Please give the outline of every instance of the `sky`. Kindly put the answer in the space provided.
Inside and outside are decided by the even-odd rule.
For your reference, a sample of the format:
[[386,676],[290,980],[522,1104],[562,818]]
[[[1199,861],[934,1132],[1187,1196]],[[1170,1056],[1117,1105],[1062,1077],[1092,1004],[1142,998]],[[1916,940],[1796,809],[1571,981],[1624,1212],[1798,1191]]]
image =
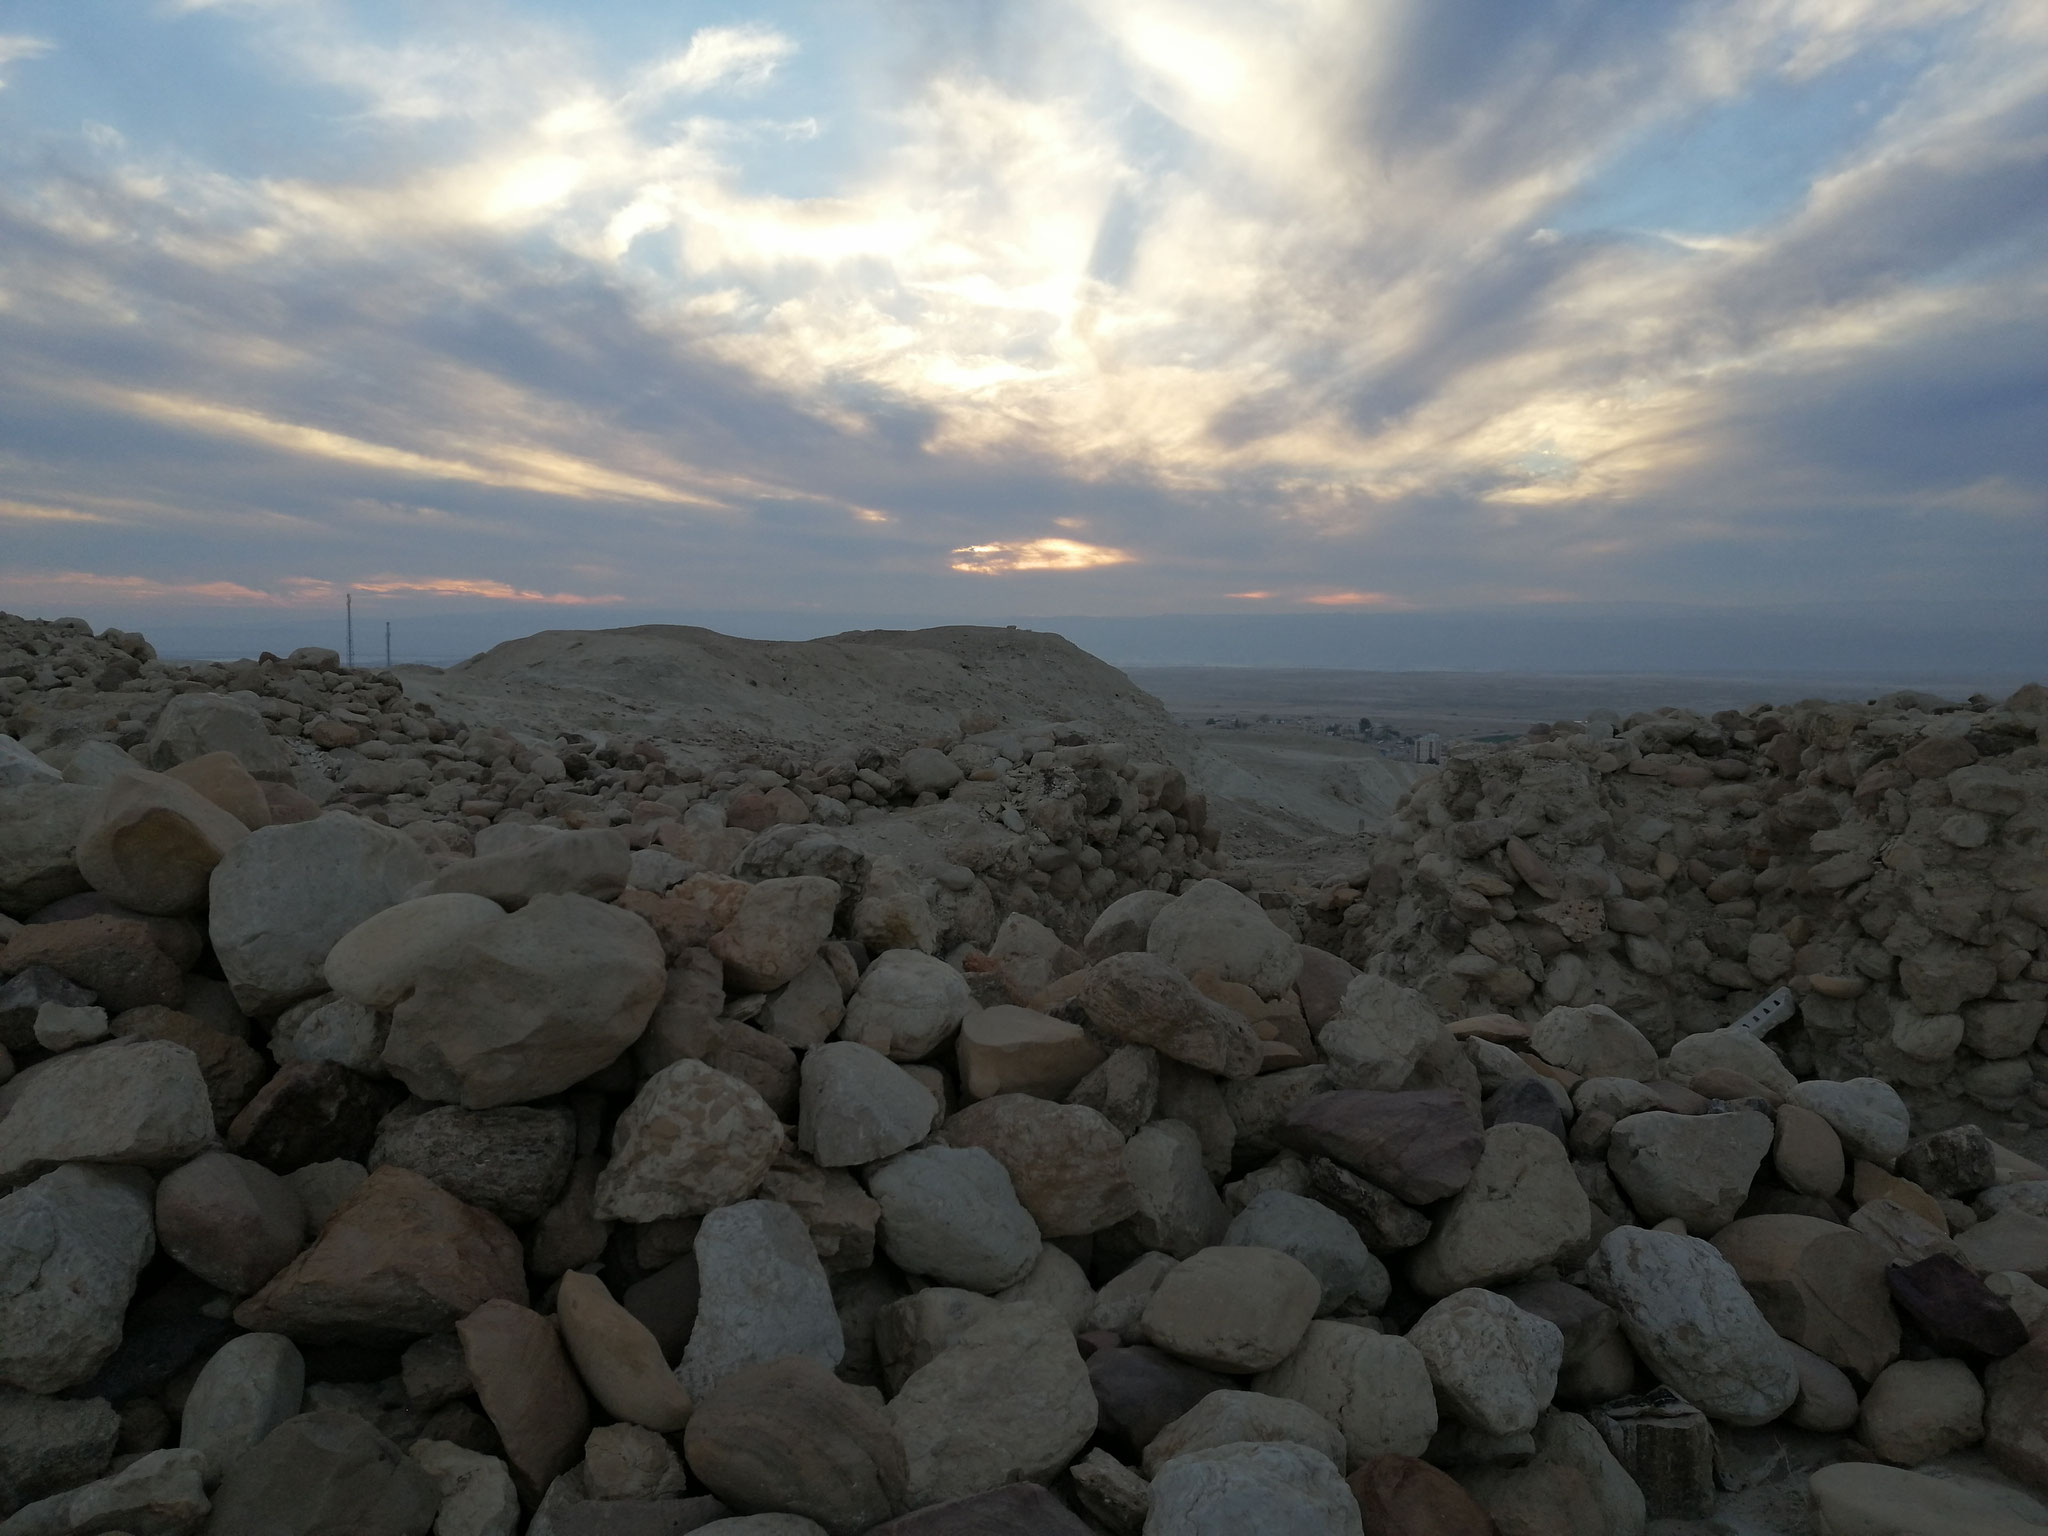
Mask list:
[[1757,614],[1824,616],[1807,630],[1933,645],[1989,615],[2048,654],[2048,5],[2030,0],[970,0],[609,0],[603,7],[522,0],[9,0],[0,7],[0,608],[128,626],[329,626],[351,590],[366,624],[467,614],[473,633],[749,612],[784,630],[1041,614],[1128,620],[1202,614],[1313,637],[1315,616],[1475,615],[1509,637],[1569,614],[1687,614],[1701,635]]

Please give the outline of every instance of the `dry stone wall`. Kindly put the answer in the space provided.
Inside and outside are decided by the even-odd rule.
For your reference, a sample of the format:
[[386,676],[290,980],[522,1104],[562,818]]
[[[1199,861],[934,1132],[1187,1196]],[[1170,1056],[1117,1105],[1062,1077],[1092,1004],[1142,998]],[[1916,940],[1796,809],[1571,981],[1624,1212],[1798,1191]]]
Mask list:
[[1441,772],[1415,788],[1356,879],[1301,903],[1304,931],[1362,965],[1421,990],[1446,1014],[1498,1011],[1533,1020],[1552,1007],[1604,1005],[1633,1021],[1660,1050],[1731,1021],[1783,986],[1799,1005],[1783,1046],[1800,1072],[1835,1077],[1875,1075],[1897,1084],[1923,1124],[1938,1125],[1970,1112],[2048,1124],[2048,1056],[2036,1051],[2048,999],[2048,693],[2034,685],[2003,701],[1959,704],[1901,693],[1868,705],[1811,702],[1713,716],[1666,710],[1498,748],[1458,747]]

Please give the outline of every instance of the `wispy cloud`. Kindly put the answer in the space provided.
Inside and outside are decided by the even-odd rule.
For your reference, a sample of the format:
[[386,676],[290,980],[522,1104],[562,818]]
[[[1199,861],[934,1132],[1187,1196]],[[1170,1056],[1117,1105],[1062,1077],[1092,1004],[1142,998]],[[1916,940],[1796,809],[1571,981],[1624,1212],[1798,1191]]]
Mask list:
[[47,39],[21,34],[0,34],[0,89],[6,89],[8,67],[17,62],[38,58],[50,52],[55,45]]
[[655,65],[637,82],[628,101],[637,101],[674,93],[694,94],[722,86],[743,90],[757,89],[766,84],[781,64],[797,52],[797,44],[785,35],[762,25],[707,27],[695,32],[684,51]]

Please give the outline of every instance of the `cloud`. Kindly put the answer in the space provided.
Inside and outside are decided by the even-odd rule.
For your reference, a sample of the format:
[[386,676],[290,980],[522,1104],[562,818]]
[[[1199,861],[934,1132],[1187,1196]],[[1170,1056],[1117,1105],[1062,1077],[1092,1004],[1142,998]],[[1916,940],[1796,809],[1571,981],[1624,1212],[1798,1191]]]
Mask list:
[[1308,595],[1300,599],[1305,603],[1320,607],[1370,608],[1382,609],[1414,606],[1396,595],[1379,592],[1343,591]]
[[266,608],[333,607],[347,591],[379,595],[424,596],[566,606],[611,605],[625,600],[619,596],[525,590],[501,581],[473,578],[410,578],[386,575],[344,584],[312,577],[286,577],[265,588],[229,581],[173,581],[149,576],[77,571],[38,571],[0,575],[0,599],[25,605],[42,603],[51,598],[91,600],[112,597],[182,604],[225,604]]
[[46,39],[20,34],[0,34],[0,90],[7,86],[6,71],[11,64],[40,57],[51,51],[55,45]]
[[956,571],[980,575],[988,575],[1035,571],[1076,571],[1131,563],[1135,557],[1128,552],[1065,539],[1047,538],[1023,542],[983,544],[953,550],[950,568]]
[[695,32],[685,50],[650,69],[635,88],[634,97],[645,98],[675,93],[696,94],[722,85],[745,91],[765,86],[780,64],[797,52],[796,42],[772,29],[761,25],[705,27]]
[[[1868,593],[2032,581],[2028,510],[2043,503],[2038,346],[2048,334],[2048,27],[2030,0],[1732,0],[1702,9],[1422,0],[1010,0],[944,16],[884,5],[769,27],[587,29],[574,13],[492,1],[381,30],[326,3],[216,7],[207,64],[264,103],[274,147],[170,104],[88,139],[53,112],[33,153],[0,147],[0,438],[17,536],[45,569],[132,568],[91,518],[110,518],[193,581],[280,593],[281,571],[445,570],[543,597],[580,565],[608,595],[692,603],[755,589],[791,603],[835,600],[851,580],[879,603],[973,602],[982,577],[1027,573],[1046,601],[1159,608],[1216,602],[1353,607],[1551,594],[1733,597],[1762,585]],[[1706,123],[1771,184],[1753,207],[1688,183],[1659,193],[1685,213],[1648,231],[1601,221],[1642,145],[1696,137]],[[131,46],[200,46],[165,20]],[[1797,162],[1775,158],[1785,122],[1805,134]],[[1769,544],[1772,569],[1745,570],[1740,552]]]

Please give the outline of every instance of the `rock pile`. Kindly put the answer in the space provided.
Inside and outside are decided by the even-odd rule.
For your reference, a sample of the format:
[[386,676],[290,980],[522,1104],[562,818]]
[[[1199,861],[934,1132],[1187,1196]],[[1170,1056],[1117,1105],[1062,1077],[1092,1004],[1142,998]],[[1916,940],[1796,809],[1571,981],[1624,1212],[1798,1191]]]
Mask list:
[[[1171,776],[1078,743],[974,779],[969,741],[897,762],[910,806],[834,825],[733,812],[804,784],[627,781],[662,765],[605,768],[603,810],[406,816],[414,801],[290,798],[308,759],[268,729],[232,745],[199,724],[178,748],[160,716],[128,750],[95,738],[3,749],[0,1047],[0,1531],[436,1536],[704,1531],[715,1536],[1363,1536],[1364,1531],[1641,1533],[1650,1515],[1703,1513],[1771,1450],[1780,1423],[1835,1438],[1810,1491],[1822,1530],[1870,1530],[1886,1510],[1986,1531],[2048,1520],[2010,1488],[1909,1470],[1966,1446],[2048,1493],[2048,1174],[1969,1124],[1930,1126],[1879,1077],[1815,1074],[1800,1023],[1690,1031],[1574,997],[1521,1018],[1351,964],[1287,931],[1300,917],[1213,879],[1087,863],[1090,817],[1152,830],[1136,847],[1193,861],[1204,820]],[[950,886],[855,834],[940,815],[1073,858],[1015,886],[1098,908],[1085,930],[1048,927],[976,872]],[[1077,785],[1039,842],[954,791],[1023,772]],[[12,715],[44,744],[67,682]]]
[[[1002,916],[1021,911],[1076,939],[1108,903],[1137,889],[1176,890],[1184,880],[1223,873],[1218,829],[1178,768],[1141,758],[1083,722],[1010,721],[991,714],[964,717],[954,733],[914,743],[847,743],[810,764],[779,755],[708,759],[700,746],[630,735],[600,741],[576,733],[544,740],[500,723],[460,725],[406,695],[398,673],[344,670],[334,651],[307,647],[288,656],[193,667],[162,661],[142,636],[111,629],[95,637],[83,620],[31,621],[0,613],[0,728],[34,756],[0,758],[0,787],[32,787],[20,824],[0,827],[0,912],[36,906],[81,888],[68,863],[89,789],[137,765],[184,778],[212,795],[241,794],[231,811],[251,825],[296,821],[335,807],[401,830],[438,861],[502,849],[522,826],[620,830],[636,855],[631,884],[659,891],[698,871],[729,875],[756,835],[773,827],[830,827],[860,852],[855,887],[875,878],[881,922],[891,901],[913,894],[932,909],[937,948],[991,943]],[[257,782],[234,790],[215,782],[225,752]]]
[[2048,1125],[2048,1055],[2035,1049],[2048,1008],[2048,690],[2033,684],[2000,704],[1897,693],[1867,705],[1811,702],[1703,717],[1679,709],[1547,729],[1512,747],[1458,746],[1440,773],[1417,785],[1358,877],[1300,904],[1303,935],[1423,993],[1448,1016],[1498,1010],[1531,1022],[1553,1007],[1605,1005],[1633,1022],[1660,1052],[1739,1015],[1777,988],[1790,987],[1800,1006],[1782,1048],[1799,1075],[1889,1080],[1930,1130],[1982,1112]]

